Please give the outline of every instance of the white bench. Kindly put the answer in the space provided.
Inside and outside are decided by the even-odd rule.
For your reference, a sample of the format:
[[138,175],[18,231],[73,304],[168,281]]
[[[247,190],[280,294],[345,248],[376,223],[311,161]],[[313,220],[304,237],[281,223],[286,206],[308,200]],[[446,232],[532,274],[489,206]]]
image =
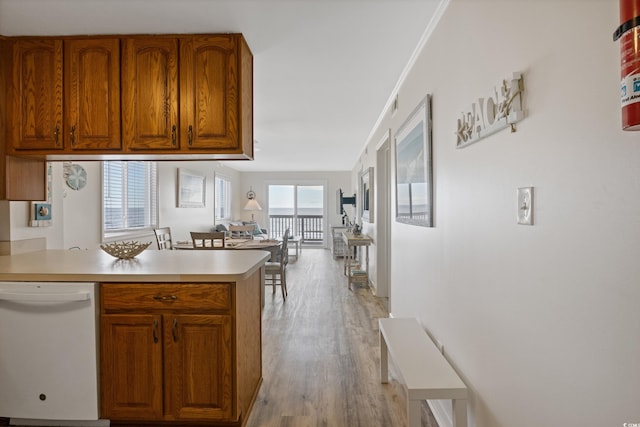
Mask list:
[[421,401],[429,399],[451,399],[453,406],[453,427],[467,427],[467,388],[451,366],[415,319],[401,318],[384,318],[379,320],[381,363],[381,383],[388,383],[388,354],[391,356],[402,377],[402,382],[407,386],[408,403],[407,407],[409,427],[421,427]]

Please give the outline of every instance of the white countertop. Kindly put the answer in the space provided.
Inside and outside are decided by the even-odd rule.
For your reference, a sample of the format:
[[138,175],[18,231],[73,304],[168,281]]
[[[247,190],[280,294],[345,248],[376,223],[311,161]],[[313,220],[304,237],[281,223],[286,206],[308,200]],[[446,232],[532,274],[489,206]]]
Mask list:
[[132,260],[119,260],[98,249],[96,250],[50,250],[7,256],[0,256],[0,281],[47,281],[52,282],[75,281],[106,282],[205,282],[236,281],[249,276],[261,267],[270,257],[270,252],[259,250],[210,250],[170,251],[146,250]]

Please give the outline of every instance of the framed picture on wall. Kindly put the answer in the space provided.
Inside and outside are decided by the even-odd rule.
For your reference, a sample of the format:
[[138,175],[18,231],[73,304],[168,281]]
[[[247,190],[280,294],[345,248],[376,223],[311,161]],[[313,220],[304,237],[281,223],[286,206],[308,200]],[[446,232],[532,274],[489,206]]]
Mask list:
[[194,172],[182,168],[178,168],[178,184],[177,207],[182,208],[201,208],[205,207],[205,191],[206,177],[200,173]]
[[396,222],[428,227],[433,227],[433,204],[431,119],[431,98],[428,94],[410,115],[399,129],[395,135],[396,183]]
[[374,215],[373,211],[374,207],[374,188],[373,190],[374,170],[373,166],[363,170],[360,175],[360,187],[359,191],[360,197],[360,215],[362,220],[370,223],[374,222]]

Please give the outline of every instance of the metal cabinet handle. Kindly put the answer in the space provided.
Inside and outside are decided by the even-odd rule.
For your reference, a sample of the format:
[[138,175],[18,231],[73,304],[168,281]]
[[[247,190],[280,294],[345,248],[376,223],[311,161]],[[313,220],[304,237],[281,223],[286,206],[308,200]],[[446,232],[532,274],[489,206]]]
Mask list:
[[172,128],[172,145],[175,146],[176,144],[176,125],[173,125]]
[[156,319],[154,319],[153,324],[153,337],[154,343],[158,343],[159,339],[158,334],[158,320]]
[[54,137],[55,145],[58,146],[59,144],[59,133],[60,129],[59,125],[56,125],[54,133]]
[[192,146],[193,140],[193,129],[192,125],[189,125],[188,130],[188,145],[191,146]]
[[177,342],[178,340],[178,322],[176,317],[173,321],[172,334],[174,342]]
[[75,146],[75,135],[76,125],[74,125],[71,127],[70,134],[70,139],[72,146]]

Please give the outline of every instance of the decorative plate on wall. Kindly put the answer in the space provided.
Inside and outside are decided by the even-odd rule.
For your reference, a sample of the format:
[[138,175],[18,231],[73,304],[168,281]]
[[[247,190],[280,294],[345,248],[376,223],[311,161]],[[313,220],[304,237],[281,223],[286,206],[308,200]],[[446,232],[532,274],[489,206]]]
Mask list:
[[64,166],[64,175],[65,181],[68,187],[74,190],[79,190],[83,188],[86,184],[87,180],[87,174],[85,170],[82,166],[75,164],[70,164]]

